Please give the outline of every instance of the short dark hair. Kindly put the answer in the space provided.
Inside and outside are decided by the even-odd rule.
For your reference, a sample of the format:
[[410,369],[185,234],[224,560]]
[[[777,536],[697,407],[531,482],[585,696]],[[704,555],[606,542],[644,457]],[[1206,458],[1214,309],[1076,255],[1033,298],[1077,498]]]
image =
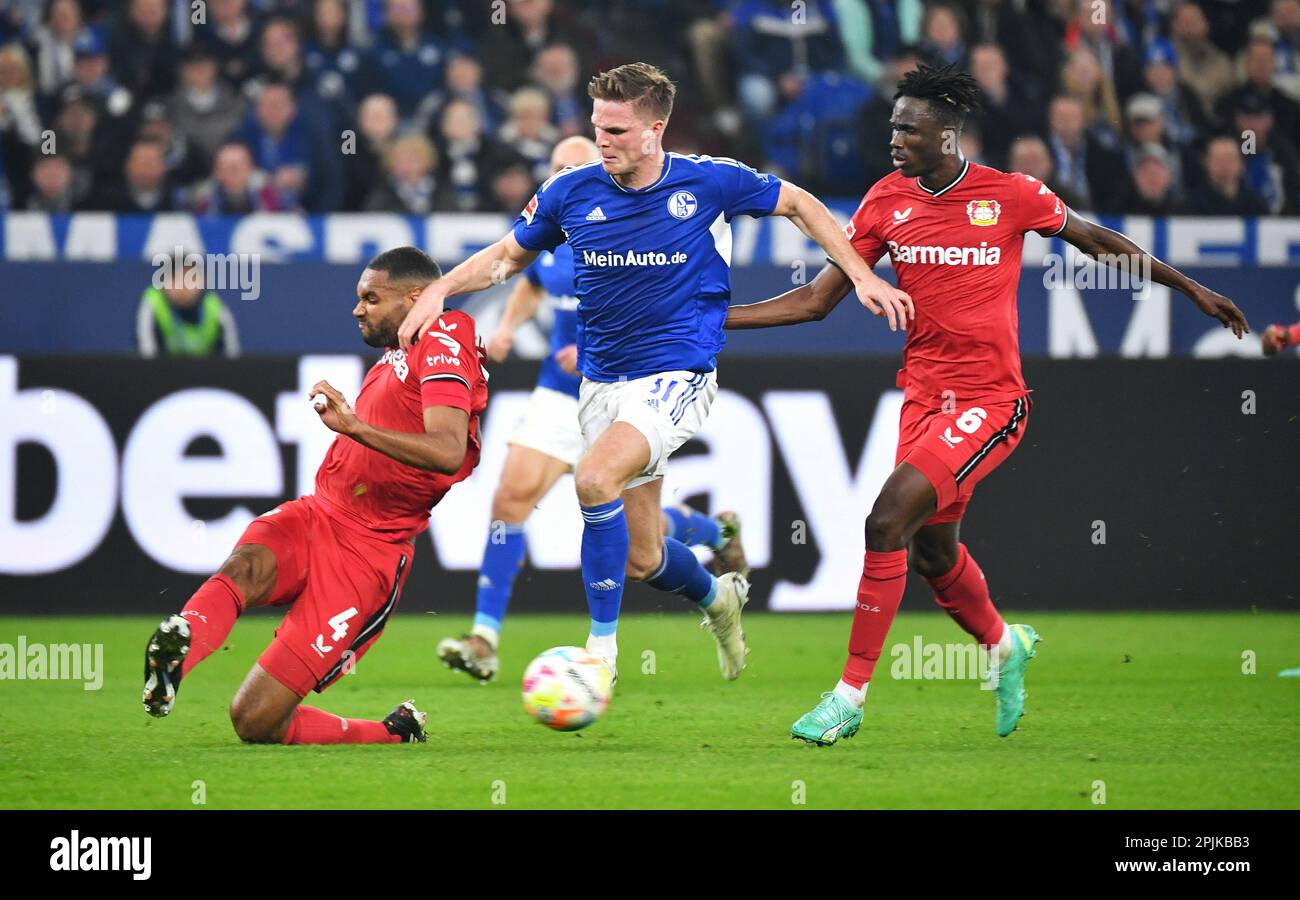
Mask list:
[[388,273],[390,281],[417,281],[427,284],[441,277],[442,273],[438,264],[420,249],[412,246],[402,246],[381,252],[368,262],[366,268]]
[[668,119],[673,109],[676,87],[669,77],[657,67],[647,63],[639,62],[622,65],[595,75],[587,85],[590,98],[618,102],[628,102],[649,112],[657,119]]
[[940,67],[923,64],[900,79],[894,101],[904,97],[912,97],[928,101],[933,111],[943,124],[961,130],[967,114],[980,107],[980,90],[977,82],[970,74],[958,70],[955,64]]

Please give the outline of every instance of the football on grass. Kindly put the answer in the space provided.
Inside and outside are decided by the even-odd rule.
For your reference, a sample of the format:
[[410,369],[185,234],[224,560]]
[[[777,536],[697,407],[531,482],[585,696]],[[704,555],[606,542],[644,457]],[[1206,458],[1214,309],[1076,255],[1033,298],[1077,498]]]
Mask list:
[[574,731],[592,724],[607,708],[611,696],[612,672],[603,661],[580,647],[554,647],[540,654],[528,666],[523,679],[522,691],[525,710],[536,720],[547,727],[561,731]]

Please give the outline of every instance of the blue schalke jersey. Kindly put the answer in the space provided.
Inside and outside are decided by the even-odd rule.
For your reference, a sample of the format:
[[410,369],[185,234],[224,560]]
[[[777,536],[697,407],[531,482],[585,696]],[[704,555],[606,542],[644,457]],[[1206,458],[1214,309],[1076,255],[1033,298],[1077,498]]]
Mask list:
[[523,248],[536,251],[552,249],[566,242],[572,247],[578,308],[579,369],[587,379],[608,383],[676,370],[711,372],[725,340],[722,328],[730,298],[731,219],[737,215],[765,216],[774,210],[782,183],[777,177],[760,173],[732,159],[670,153],[666,154],[661,178],[646,188],[632,191],[617,184],[598,161],[562,170],[541,186],[514,224],[514,235]]
[[554,319],[551,335],[550,351],[540,369],[537,386],[555,390],[577,398],[581,381],[580,377],[565,372],[555,360],[554,353],[577,342],[578,318],[574,281],[573,249],[567,244],[561,244],[553,252],[545,251],[523,273],[530,283],[544,289],[554,306]]

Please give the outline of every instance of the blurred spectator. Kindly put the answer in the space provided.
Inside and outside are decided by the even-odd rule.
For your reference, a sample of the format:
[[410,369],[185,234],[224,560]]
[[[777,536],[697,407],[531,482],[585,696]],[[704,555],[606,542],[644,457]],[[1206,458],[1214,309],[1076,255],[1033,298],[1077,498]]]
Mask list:
[[358,110],[356,137],[354,152],[344,155],[345,191],[344,208],[348,210],[361,210],[379,181],[388,150],[399,124],[396,106],[392,98],[385,94],[372,94],[363,100]]
[[1044,183],[1070,208],[1079,209],[1083,208],[1083,200],[1067,186],[1060,184],[1056,177],[1052,155],[1046,143],[1037,135],[1027,135],[1018,138],[1013,142],[1009,151],[1008,165],[1006,171],[1026,174]]
[[463,211],[475,211],[484,207],[491,181],[499,171],[515,160],[514,154],[501,142],[484,134],[477,109],[467,101],[453,100],[445,106],[438,123],[437,141],[440,160],[437,171],[438,177],[452,203],[451,209]]
[[215,292],[203,290],[203,274],[199,266],[184,267],[179,256],[164,274],[162,288],[151,286],[145,290],[137,311],[136,326],[137,345],[140,355],[146,359],[160,356],[185,357],[238,356],[240,351],[237,327],[232,313]]
[[31,187],[30,174],[31,160],[41,139],[42,124],[38,112],[28,57],[19,43],[11,43],[0,48],[0,177],[0,207],[10,204],[16,207],[24,206]]
[[1193,2],[1182,2],[1175,10],[1170,25],[1170,34],[1176,52],[1180,77],[1196,94],[1205,110],[1213,109],[1221,96],[1232,87],[1234,80],[1232,65],[1228,56],[1211,42],[1208,22],[1202,8]]
[[833,7],[829,0],[811,0],[803,10],[804,14],[798,21],[792,16],[790,4],[777,0],[741,0],[733,11],[736,55],[739,73],[738,95],[741,108],[747,120],[756,125],[770,116],[782,97],[791,99],[798,93],[802,80],[812,73],[837,69],[842,63],[842,49],[836,29]]
[[1204,166],[1207,183],[1190,198],[1189,211],[1198,215],[1256,216],[1266,214],[1267,208],[1264,202],[1244,181],[1245,168],[1240,148],[1235,137],[1230,136],[1218,136],[1209,140],[1204,153]]
[[1121,207],[1126,214],[1153,216],[1179,215],[1186,211],[1177,191],[1177,180],[1174,168],[1175,159],[1165,147],[1158,143],[1150,143],[1138,147],[1135,152],[1132,179]]
[[[542,51],[549,46],[557,44],[568,46],[576,55],[578,48],[588,46],[582,37],[573,31],[560,26],[551,0],[509,0],[505,24],[490,27],[480,53],[487,83],[509,93],[525,85],[528,80],[528,74]],[[589,67],[579,60],[575,66],[579,73],[587,72]]]
[[428,131],[441,112],[442,108],[453,99],[463,100],[472,104],[477,108],[487,131],[494,132],[499,129],[506,119],[506,105],[508,98],[495,88],[486,88],[482,82],[483,75],[482,66],[476,58],[460,53],[453,53],[447,62],[444,88],[426,95],[415,115],[413,125],[419,130]]
[[146,105],[141,112],[137,140],[156,141],[163,150],[165,165],[171,185],[175,188],[194,183],[203,178],[210,169],[210,156],[191,144],[187,137],[176,129],[168,115],[166,103],[155,101]]
[[318,85],[318,89],[327,96],[343,96],[352,102],[374,77],[368,70],[365,56],[348,43],[348,12],[344,0],[316,0],[308,36],[304,43],[303,60]]
[[1274,42],[1275,62],[1274,84],[1293,100],[1300,102],[1300,0],[1273,0],[1268,32]]
[[91,191],[106,178],[114,178],[123,157],[117,148],[106,145],[100,128],[96,104],[76,87],[64,90],[65,102],[55,121],[56,151],[67,158],[70,164],[91,187]]
[[977,125],[983,138],[984,155],[989,164],[997,168],[1005,168],[1012,139],[1020,135],[1040,131],[1042,127],[1041,119],[1035,115],[1033,101],[1023,93],[1019,82],[1008,81],[1008,65],[1002,50],[995,44],[976,44],[971,50],[971,73],[979,84],[983,95],[983,108],[969,117],[968,123]]
[[167,24],[167,6],[165,0],[130,0],[126,14],[112,25],[109,53],[113,72],[136,98],[145,99],[169,93],[175,85],[178,52]]
[[1208,119],[1198,97],[1178,76],[1176,51],[1169,41],[1161,39],[1151,43],[1146,49],[1144,75],[1147,89],[1159,99],[1169,139],[1181,147],[1190,147],[1208,126]]
[[239,87],[254,73],[257,59],[256,32],[253,20],[248,12],[246,0],[208,0],[208,23],[196,31],[195,41],[205,44],[216,59],[219,72],[232,86]]
[[94,31],[87,31],[77,42],[75,49],[74,78],[73,83],[81,88],[88,96],[96,98],[100,112],[114,119],[126,116],[132,109],[135,99],[130,91],[119,83],[111,72],[104,42]]
[[437,153],[432,143],[424,135],[408,134],[397,139],[389,147],[385,161],[383,178],[373,189],[364,206],[366,211],[403,213],[414,215],[426,215],[441,207],[438,202],[443,193],[436,179]]
[[1236,95],[1232,110],[1234,133],[1241,136],[1247,151],[1243,155],[1246,183],[1264,202],[1270,213],[1295,215],[1300,197],[1300,159],[1291,136],[1276,127],[1276,118],[1268,96],[1261,91],[1249,89]]
[[279,200],[267,173],[256,168],[251,152],[246,145],[232,142],[221,146],[215,154],[212,177],[198,185],[192,192],[187,206],[198,215],[212,216],[225,215],[244,215],[257,212],[280,212]]
[[[1025,2],[1007,2],[1003,0],[964,0],[971,24],[968,38],[971,43],[993,43],[1010,52],[1008,60],[1012,74],[1010,80],[1034,102],[1036,110],[1044,110],[1055,86],[1063,59],[1063,48],[1059,31],[1060,23],[1045,0],[1029,0]],[[889,0],[872,0],[873,9],[891,7]],[[905,3],[898,4],[901,26]]]
[[1256,37],[1250,40],[1243,55],[1243,70],[1245,81],[1224,96],[1216,111],[1221,122],[1231,128],[1235,113],[1244,95],[1251,95],[1262,98],[1271,111],[1277,127],[1284,134],[1293,136],[1300,135],[1300,106],[1273,84],[1275,65],[1275,46],[1269,39]]
[[520,158],[499,171],[492,179],[489,202],[486,207],[491,211],[517,214],[528,203],[538,183],[534,176],[535,169],[528,164],[524,159]]
[[520,88],[510,99],[510,117],[498,133],[498,138],[526,160],[531,171],[530,180],[537,184],[549,177],[551,151],[560,138],[559,130],[550,123],[550,103],[546,93],[536,88]]
[[928,61],[937,65],[963,64],[966,56],[966,44],[964,36],[966,25],[965,17],[956,6],[942,2],[926,4],[922,24],[918,48]]
[[206,45],[196,43],[186,53],[180,65],[180,83],[169,100],[168,115],[177,130],[200,154],[205,169],[209,168],[217,150],[235,130],[243,119],[245,112],[244,102],[227,83],[218,78],[217,61]]
[[861,195],[871,185],[864,181],[864,159],[859,155],[855,136],[858,113],[871,97],[870,88],[856,79],[834,72],[810,76],[806,81],[788,72],[782,79],[795,82],[793,98],[778,115],[768,121],[763,134],[765,166],[776,170],[814,193]]
[[234,137],[249,146],[257,167],[270,173],[281,209],[331,210],[336,206],[342,185],[326,184],[320,161],[321,154],[337,152],[334,146],[322,146],[314,140],[314,135],[305,118],[299,114],[298,104],[290,87],[283,82],[269,81],[263,85],[250,116]]
[[67,159],[59,155],[37,156],[31,174],[34,189],[25,205],[28,210],[52,213],[69,213],[79,208],[87,188],[87,178],[79,179]]
[[1061,86],[1063,92],[1077,98],[1081,104],[1087,126],[1104,139],[1109,136],[1117,140],[1122,126],[1118,93],[1110,78],[1100,65],[1093,50],[1087,47],[1081,47],[1069,53],[1062,71]]
[[1164,108],[1159,98],[1149,93],[1138,93],[1129,98],[1125,108],[1126,124],[1126,139],[1124,149],[1128,171],[1134,173],[1142,156],[1149,153],[1151,145],[1157,145],[1168,151],[1165,163],[1170,169],[1174,183],[1182,183],[1185,169],[1190,169],[1194,162],[1185,167],[1180,148],[1169,139],[1164,118]]
[[893,171],[889,145],[892,138],[892,129],[890,125],[894,103],[893,96],[902,77],[916,68],[921,59],[919,53],[912,47],[902,49],[890,63],[885,75],[878,83],[873,96],[859,111],[856,134],[858,149],[862,159],[864,183],[871,184]]
[[385,93],[393,96],[403,117],[409,117],[415,112],[421,100],[433,87],[443,82],[443,70],[447,49],[446,44],[424,29],[424,14],[419,0],[386,0],[385,7],[384,29],[376,43],[373,54],[377,75]]
[[1123,100],[1141,88],[1142,81],[1140,56],[1125,40],[1118,23],[1116,4],[1110,0],[1074,0],[1075,14],[1067,25],[1065,35],[1065,47],[1071,54],[1081,49],[1088,49],[1099,66],[1104,81],[1112,86],[1119,100]]
[[1086,128],[1083,105],[1076,96],[1060,95],[1052,99],[1049,109],[1049,135],[1047,143],[1052,154],[1056,180],[1076,197],[1081,208],[1088,211],[1109,212],[1117,210],[1119,195],[1127,179],[1123,157],[1097,136],[1096,130]]
[[160,142],[152,140],[140,140],[133,145],[127,156],[121,180],[102,187],[91,201],[91,208],[126,214],[148,214],[171,211],[173,207],[173,190],[167,175],[165,149]]
[[580,84],[580,65],[578,56],[571,46],[556,44],[545,48],[538,54],[531,71],[534,83],[548,93],[551,102],[552,118],[562,137],[588,133],[590,129],[591,102],[585,91],[585,85]]
[[90,34],[83,21],[80,5],[74,0],[54,0],[48,5],[45,22],[36,28],[31,38],[34,55],[38,91],[45,98],[53,98],[67,84],[72,80],[75,61],[75,46],[78,40]]

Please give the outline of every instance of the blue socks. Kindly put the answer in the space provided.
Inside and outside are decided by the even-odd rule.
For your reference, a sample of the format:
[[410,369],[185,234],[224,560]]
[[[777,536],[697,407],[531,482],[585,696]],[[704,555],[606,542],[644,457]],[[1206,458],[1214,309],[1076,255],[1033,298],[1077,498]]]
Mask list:
[[581,570],[591,618],[591,636],[607,637],[615,634],[624,586],[629,550],[629,532],[622,500],[617,499],[608,503],[581,507],[584,525],[581,547]]
[[716,594],[716,578],[703,567],[690,549],[679,540],[671,537],[664,539],[662,563],[658,571],[645,581],[648,585],[660,590],[682,594],[704,608],[711,606]]
[[480,570],[474,627],[490,629],[494,635],[499,633],[511,595],[514,581],[521,569],[526,551],[526,541],[523,524],[492,523]]
[[720,549],[725,542],[722,537],[718,523],[707,515],[691,510],[684,512],[679,507],[667,507],[663,511],[669,522],[669,531],[667,536],[689,546],[694,545],[705,545],[715,550]]

